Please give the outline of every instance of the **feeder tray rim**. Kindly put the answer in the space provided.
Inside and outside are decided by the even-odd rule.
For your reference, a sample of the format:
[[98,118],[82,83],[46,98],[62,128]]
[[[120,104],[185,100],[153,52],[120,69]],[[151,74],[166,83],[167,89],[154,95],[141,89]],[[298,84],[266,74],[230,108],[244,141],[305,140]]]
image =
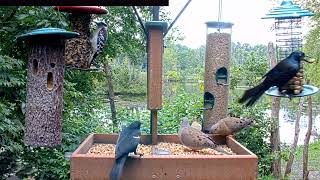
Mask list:
[[[319,88],[316,87],[311,85],[303,85],[303,90],[300,94],[294,95],[296,94],[292,94],[292,97],[300,97],[309,96],[314,94],[318,92],[319,92]],[[286,95],[280,92],[279,93],[278,87],[274,86],[270,88],[264,93],[270,96],[281,97],[287,97]]]
[[60,36],[66,39],[68,39],[76,37],[80,35],[79,33],[75,32],[68,31],[64,29],[58,28],[48,27],[50,28],[44,28],[36,29],[27,33],[17,36],[17,38],[28,38],[42,35],[43,36]]
[[107,9],[102,6],[56,6],[53,8],[57,11],[72,13],[87,14],[107,14]]

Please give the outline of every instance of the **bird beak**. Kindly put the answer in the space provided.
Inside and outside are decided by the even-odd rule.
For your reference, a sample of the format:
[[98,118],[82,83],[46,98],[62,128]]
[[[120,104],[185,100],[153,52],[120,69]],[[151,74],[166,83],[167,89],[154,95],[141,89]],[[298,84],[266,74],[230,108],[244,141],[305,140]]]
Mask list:
[[308,56],[306,56],[301,60],[303,60],[309,63],[312,63],[316,61],[315,59]]

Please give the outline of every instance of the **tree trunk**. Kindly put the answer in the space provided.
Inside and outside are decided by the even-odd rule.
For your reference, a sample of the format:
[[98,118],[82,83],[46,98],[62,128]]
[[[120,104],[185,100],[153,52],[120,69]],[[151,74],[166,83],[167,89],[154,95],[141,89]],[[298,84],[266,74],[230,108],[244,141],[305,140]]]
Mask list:
[[303,157],[303,180],[305,180],[309,179],[308,177],[309,173],[308,168],[308,149],[311,132],[312,126],[312,100],[311,96],[309,96],[307,97],[308,103],[308,127],[306,135],[304,142]]
[[297,112],[297,116],[295,124],[295,131],[293,145],[292,143],[291,148],[288,163],[287,163],[284,175],[284,177],[287,177],[291,172],[292,165],[294,160],[294,154],[296,150],[299,137],[300,129],[300,120],[302,112],[304,99],[302,98],[300,98],[299,101],[299,108]]
[[[272,152],[276,155],[272,165],[272,172],[275,179],[281,179],[281,160],[280,151],[281,153],[280,147],[280,143],[279,124],[279,120],[280,102],[280,98],[278,97],[273,97],[272,100],[272,109],[271,116],[272,122],[270,140]],[[275,51],[273,43],[269,43],[268,46],[268,56],[270,63],[271,68],[272,68],[277,64],[275,55]]]
[[107,60],[104,64],[104,71],[106,75],[108,90],[108,97],[110,105],[112,115],[113,131],[114,132],[117,128],[118,130],[118,122],[116,118],[116,114],[115,99],[113,84],[112,75],[112,69]]

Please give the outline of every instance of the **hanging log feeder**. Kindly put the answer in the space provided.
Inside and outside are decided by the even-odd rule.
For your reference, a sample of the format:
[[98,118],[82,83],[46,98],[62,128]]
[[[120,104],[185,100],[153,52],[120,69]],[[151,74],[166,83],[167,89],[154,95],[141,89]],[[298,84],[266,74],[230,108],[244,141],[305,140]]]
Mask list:
[[69,19],[71,23],[72,31],[80,33],[79,37],[67,40],[66,45],[66,57],[65,61],[67,67],[69,68],[82,69],[86,70],[90,69],[92,64],[90,63],[93,52],[94,53],[91,45],[90,38],[91,35],[90,30],[90,25],[92,18],[92,14],[106,14],[107,10],[101,6],[55,6],[54,9],[61,12],[65,12],[69,13]]
[[43,29],[38,29],[20,36],[17,38],[27,40],[29,47],[27,86],[26,124],[25,139],[25,144],[36,147],[41,146],[47,146],[51,147],[61,144],[61,124],[63,105],[63,90],[64,66],[65,40],[78,36],[79,34],[75,32],[69,32],[65,30],[57,28],[41,28]]

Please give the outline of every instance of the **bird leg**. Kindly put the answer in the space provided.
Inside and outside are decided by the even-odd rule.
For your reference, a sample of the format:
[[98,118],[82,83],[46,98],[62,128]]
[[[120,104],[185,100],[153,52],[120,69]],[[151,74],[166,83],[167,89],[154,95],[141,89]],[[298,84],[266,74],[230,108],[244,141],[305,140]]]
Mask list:
[[134,152],[135,155],[139,155],[140,159],[144,154],[142,153],[138,153],[136,149]]

